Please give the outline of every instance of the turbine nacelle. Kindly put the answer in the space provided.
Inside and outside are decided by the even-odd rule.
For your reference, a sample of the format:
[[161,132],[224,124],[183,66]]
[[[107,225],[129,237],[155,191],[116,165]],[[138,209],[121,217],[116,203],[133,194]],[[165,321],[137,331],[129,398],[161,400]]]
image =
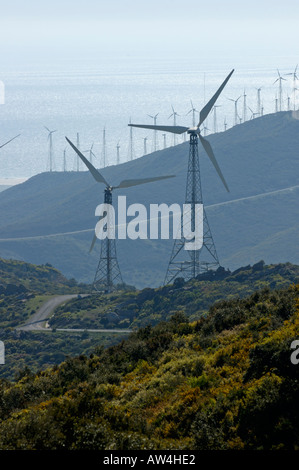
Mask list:
[[195,134],[199,135],[200,133],[200,129],[196,126],[197,127],[192,127],[187,130],[187,133],[190,134]]

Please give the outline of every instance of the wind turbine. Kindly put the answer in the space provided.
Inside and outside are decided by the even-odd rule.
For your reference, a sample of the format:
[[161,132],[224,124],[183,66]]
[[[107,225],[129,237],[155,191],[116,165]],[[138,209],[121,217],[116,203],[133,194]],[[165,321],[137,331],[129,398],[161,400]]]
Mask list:
[[237,105],[238,101],[241,97],[243,95],[239,96],[236,100],[229,98],[228,99],[233,102],[234,102],[235,106],[235,112],[234,121],[234,125],[237,125],[238,123],[239,118]]
[[192,111],[192,124],[194,128],[196,124],[194,123],[196,122],[195,119],[195,113],[199,113],[198,112],[194,106],[193,105],[192,100],[190,100],[191,104],[191,108],[186,115],[189,115]]
[[203,133],[205,137],[207,134],[207,132],[211,132],[211,130],[206,126],[203,127]]
[[278,111],[278,102],[277,93],[275,96],[275,101],[274,99],[275,103],[275,113],[279,112]]
[[[129,147],[128,149],[129,159],[130,160],[132,161],[134,158],[134,153],[133,136],[133,130],[134,129],[130,128]],[[130,119],[130,124],[131,122],[131,117]]]
[[227,121],[225,116],[224,123],[224,131],[228,130],[227,129]]
[[218,107],[221,107],[221,105],[214,105],[213,109],[214,119],[214,133],[217,133],[218,132],[217,123],[217,118],[216,111]]
[[282,111],[282,81],[286,81],[280,74],[279,70],[277,69],[278,74],[278,78],[275,80],[274,84],[278,82],[279,82],[279,111]]
[[[180,116],[174,109],[172,105],[172,107],[173,113],[170,115],[168,119],[173,116],[173,126],[176,126],[176,117],[179,116]],[[173,144],[175,147],[176,143],[176,136],[174,133],[173,138]]]
[[63,171],[66,172],[66,147],[63,152]]
[[251,112],[252,114],[250,120],[254,119],[255,117],[256,116],[260,114],[258,112],[254,112],[248,105],[248,108]]
[[166,141],[166,133],[163,134],[164,149],[166,149],[167,146]]
[[93,162],[93,157],[97,158],[96,157],[96,156],[93,151],[93,149],[94,143],[92,143],[91,147],[89,149],[84,151],[84,153],[89,153],[89,160],[92,164]]
[[107,167],[106,166],[107,155],[106,152],[106,131],[105,126],[103,130],[102,147],[102,154],[103,168]]
[[[117,259],[116,252],[115,238],[110,238],[109,236],[102,240],[101,249],[101,257],[96,272],[92,288],[99,291],[103,289],[107,292],[111,292],[114,288],[116,282],[123,284],[122,278]],[[174,177],[174,175],[153,177],[138,179],[130,179],[121,181],[118,186],[111,186],[103,176],[84,156],[66,136],[67,141],[79,156],[90,172],[96,182],[101,183],[105,185],[104,196],[104,203],[112,206],[112,192],[116,189],[122,189],[156,181]],[[113,225],[108,216],[107,229],[108,231],[114,229]],[[89,251],[91,252],[98,236],[95,234]]]
[[[157,149],[157,131],[154,131],[154,151],[158,150]],[[159,113],[155,114],[157,115],[151,116],[153,115],[147,115],[152,118],[154,122],[154,125],[158,124],[157,123],[157,117]]]
[[[201,134],[200,128],[208,116],[218,98],[234,71],[233,69],[210,100],[199,113],[199,121],[197,126],[192,127],[176,126],[151,126],[139,124],[129,124],[129,126],[150,129],[178,134],[188,133],[190,137],[189,154],[187,177],[185,203],[191,206],[191,229],[193,234],[197,218],[196,215],[196,208],[198,204],[203,204],[198,151],[198,140],[200,140],[204,150],[212,163],[227,191],[229,191],[228,187],[218,164],[210,143]],[[194,278],[201,273],[220,266],[216,250],[204,208],[203,209],[203,243],[201,249],[185,250],[186,239],[183,235],[179,238],[175,240],[167,271],[165,279],[165,283],[171,283],[178,276],[188,279]],[[200,255],[205,255],[211,260],[199,260]],[[183,253],[187,259],[182,261],[178,259]],[[183,219],[180,226],[183,227]]]
[[246,122],[247,116],[247,101],[246,103],[247,96],[244,88],[243,101],[243,122]]
[[53,147],[52,134],[58,131],[56,130],[50,130],[45,126],[44,126],[47,131],[48,131],[49,149],[49,158],[50,168],[50,172],[52,172],[53,168]]
[[147,155],[147,142],[148,138],[146,137],[144,137],[143,141],[144,139],[144,155]]
[[119,140],[116,147],[117,153],[117,166],[120,162],[120,147]]
[[298,79],[297,72],[298,64],[293,72],[291,73],[287,73],[286,76],[292,76],[293,78],[293,100],[294,112],[296,109],[296,93],[297,89],[296,86],[296,82]]
[[257,92],[257,112],[260,116],[261,114],[261,86],[260,88],[256,88]]

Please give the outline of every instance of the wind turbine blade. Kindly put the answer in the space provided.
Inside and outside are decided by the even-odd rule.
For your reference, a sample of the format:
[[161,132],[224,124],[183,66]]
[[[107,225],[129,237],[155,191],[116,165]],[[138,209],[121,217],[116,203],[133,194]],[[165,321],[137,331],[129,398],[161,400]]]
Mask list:
[[48,132],[52,132],[45,126],[44,127]]
[[143,184],[153,182],[160,180],[171,178],[175,177],[175,175],[170,175],[168,176],[162,176],[154,177],[139,179],[135,179],[123,180],[118,186],[114,187],[114,189],[121,188],[126,188]]
[[18,134],[18,135],[14,137],[0,146],[0,148],[4,147],[6,145],[21,135],[22,134]]
[[67,137],[65,137],[68,142],[81,159],[85,164],[94,178],[97,182],[103,183],[107,186],[109,186],[109,185],[105,179],[98,171],[84,156]]
[[97,239],[97,237],[95,233],[89,250],[89,253],[91,253],[94,247],[95,243]]
[[141,128],[150,129],[161,131],[169,132],[177,134],[182,134],[187,131],[188,131],[189,128],[188,127],[178,126],[165,126],[147,125],[143,125],[131,124],[127,124],[132,127],[137,127]]
[[229,80],[234,71],[234,69],[233,69],[224,81],[217,91],[210,100],[204,107],[200,112],[200,122],[199,120],[198,129],[200,126],[204,121],[207,117],[212,108],[222,91]]
[[221,171],[214,154],[211,146],[210,143],[199,134],[199,137],[202,144],[207,154],[214,166],[227,191],[229,192],[229,189]]

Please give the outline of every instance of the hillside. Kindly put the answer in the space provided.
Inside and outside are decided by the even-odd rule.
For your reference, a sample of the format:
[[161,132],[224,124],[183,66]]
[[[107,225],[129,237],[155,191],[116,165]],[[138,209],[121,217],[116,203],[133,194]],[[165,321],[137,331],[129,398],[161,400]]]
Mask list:
[[291,342],[299,337],[299,290],[295,286],[275,291],[267,288],[241,299],[220,301],[210,309],[206,318],[190,323],[182,313],[176,312],[168,322],[162,322],[154,327],[145,327],[132,334],[129,339],[105,350],[98,348],[90,355],[65,360],[61,365],[35,374],[25,371],[16,383],[0,381],[0,450],[58,450],[77,449],[84,450],[181,449],[217,450],[299,450],[298,420],[299,366],[291,363]]
[[[17,331],[16,328],[20,326],[32,316],[47,299],[59,294],[77,294],[89,291],[90,286],[79,284],[73,279],[68,280],[56,269],[51,266],[43,265],[39,266],[14,260],[6,260],[0,259],[0,340],[5,343],[6,355],[5,365],[0,365],[0,377],[14,379],[20,370],[27,368],[36,371],[61,362],[68,356],[75,356],[81,353],[88,353],[99,343],[99,337],[87,336],[80,332],[68,335],[56,333],[55,336],[46,333]],[[102,334],[101,343],[105,346],[113,344],[119,339],[115,334]]]
[[[173,286],[151,289],[119,291],[104,295],[93,294],[85,298],[77,298],[64,303],[54,311],[48,321],[52,331],[24,331],[17,329],[28,321],[48,299],[58,294],[89,292],[90,287],[64,278],[59,271],[49,266],[35,266],[22,262],[1,260],[1,268],[0,311],[0,340],[5,341],[6,353],[6,364],[0,368],[0,377],[12,380],[26,367],[35,372],[60,363],[67,358],[83,354],[89,355],[96,347],[107,347],[118,343],[128,336],[125,330],[156,325],[160,322],[169,320],[177,312],[184,315],[191,321],[196,321],[205,316],[215,302],[232,299],[239,299],[265,288],[282,289],[299,282],[299,267],[289,263],[277,265],[266,265],[260,262],[252,266],[245,266],[233,272],[220,270],[209,278],[202,276],[187,283],[178,279]],[[75,330],[66,332],[57,331],[61,328]],[[87,332],[96,329],[105,330],[102,332]]]
[[[226,269],[235,270],[241,265],[253,264],[262,259],[267,263],[299,262],[297,243],[299,235],[298,201],[299,185],[299,161],[297,157],[299,140],[299,121],[296,113],[282,112],[257,118],[223,132],[208,137],[230,189],[227,193],[208,159],[199,146],[204,197],[207,213],[221,263]],[[15,258],[37,264],[52,263],[66,276],[88,283],[92,282],[100,254],[100,243],[97,244],[92,254],[88,253],[96,221],[94,214],[96,206],[103,201],[103,186],[96,183],[88,172],[53,173],[40,174],[21,184],[0,193],[0,255],[4,258]],[[123,179],[175,174],[176,178],[114,192],[114,202],[118,194],[126,195],[128,205],[134,202],[143,203],[148,207],[150,203],[184,203],[188,150],[188,142],[144,156],[134,161],[103,169],[104,177],[114,185]],[[157,287],[163,283],[172,246],[172,240],[120,240],[117,244],[119,262],[125,283],[139,287]],[[62,234],[57,236],[43,237],[53,234]]]
[[52,328],[138,328],[156,324],[160,322],[169,320],[175,312],[180,311],[191,321],[197,320],[207,313],[208,309],[217,301],[241,298],[263,288],[281,289],[293,284],[299,283],[299,267],[289,263],[276,265],[266,265],[262,261],[252,266],[248,265],[239,268],[233,272],[219,269],[216,273],[199,276],[195,279],[185,283],[183,279],[177,279],[173,285],[153,289],[147,288],[140,291],[116,292],[106,295],[95,294],[87,298],[77,299],[57,308],[49,323]]
[[53,293],[57,294],[62,293],[68,293],[79,292],[80,288],[84,290],[88,287],[81,284],[80,285],[73,279],[69,280],[64,276],[59,271],[49,264],[39,266],[15,260],[6,260],[0,258],[0,293],[2,294],[9,295],[14,293],[29,292],[35,294]]

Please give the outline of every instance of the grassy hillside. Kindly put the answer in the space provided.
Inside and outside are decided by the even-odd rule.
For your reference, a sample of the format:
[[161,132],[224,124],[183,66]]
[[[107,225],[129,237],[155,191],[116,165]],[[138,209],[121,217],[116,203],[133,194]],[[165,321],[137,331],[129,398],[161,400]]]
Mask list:
[[293,286],[278,290],[266,288],[242,299],[223,300],[211,307],[207,316],[191,323],[182,312],[176,311],[169,321],[142,328],[121,343],[105,350],[97,348],[92,355],[66,359],[61,365],[35,374],[26,373],[15,383],[0,381],[0,449],[158,449],[197,449],[201,450],[224,449],[260,449],[271,450],[299,448],[298,420],[299,367],[290,362],[292,340],[299,338],[299,288]]
[[[298,213],[299,171],[297,153],[299,141],[299,117],[292,112],[281,112],[252,120],[221,133],[208,136],[231,192],[226,192],[211,163],[199,146],[204,200],[221,265],[232,270],[249,263],[253,264],[262,259],[267,263],[279,263],[289,261],[299,265],[297,242],[299,236]],[[90,173],[85,172],[49,173],[38,174],[24,183],[0,193],[0,255],[5,258],[22,259],[35,264],[51,263],[66,275],[88,283],[92,282],[100,254],[100,243],[96,244],[94,251],[88,254],[96,221],[95,208],[103,199],[103,186],[94,182]],[[126,195],[128,204],[135,202],[142,203],[149,207],[149,203],[184,203],[188,153],[188,143],[184,143],[117,166],[106,167],[103,171],[104,177],[114,185],[126,178],[175,174],[176,178],[114,192],[114,202],[118,194]],[[119,262],[125,283],[139,287],[157,287],[163,283],[172,247],[172,240],[120,240],[117,244]],[[73,233],[46,238],[42,236],[83,230],[77,234]],[[23,237],[37,237],[32,239]]]

